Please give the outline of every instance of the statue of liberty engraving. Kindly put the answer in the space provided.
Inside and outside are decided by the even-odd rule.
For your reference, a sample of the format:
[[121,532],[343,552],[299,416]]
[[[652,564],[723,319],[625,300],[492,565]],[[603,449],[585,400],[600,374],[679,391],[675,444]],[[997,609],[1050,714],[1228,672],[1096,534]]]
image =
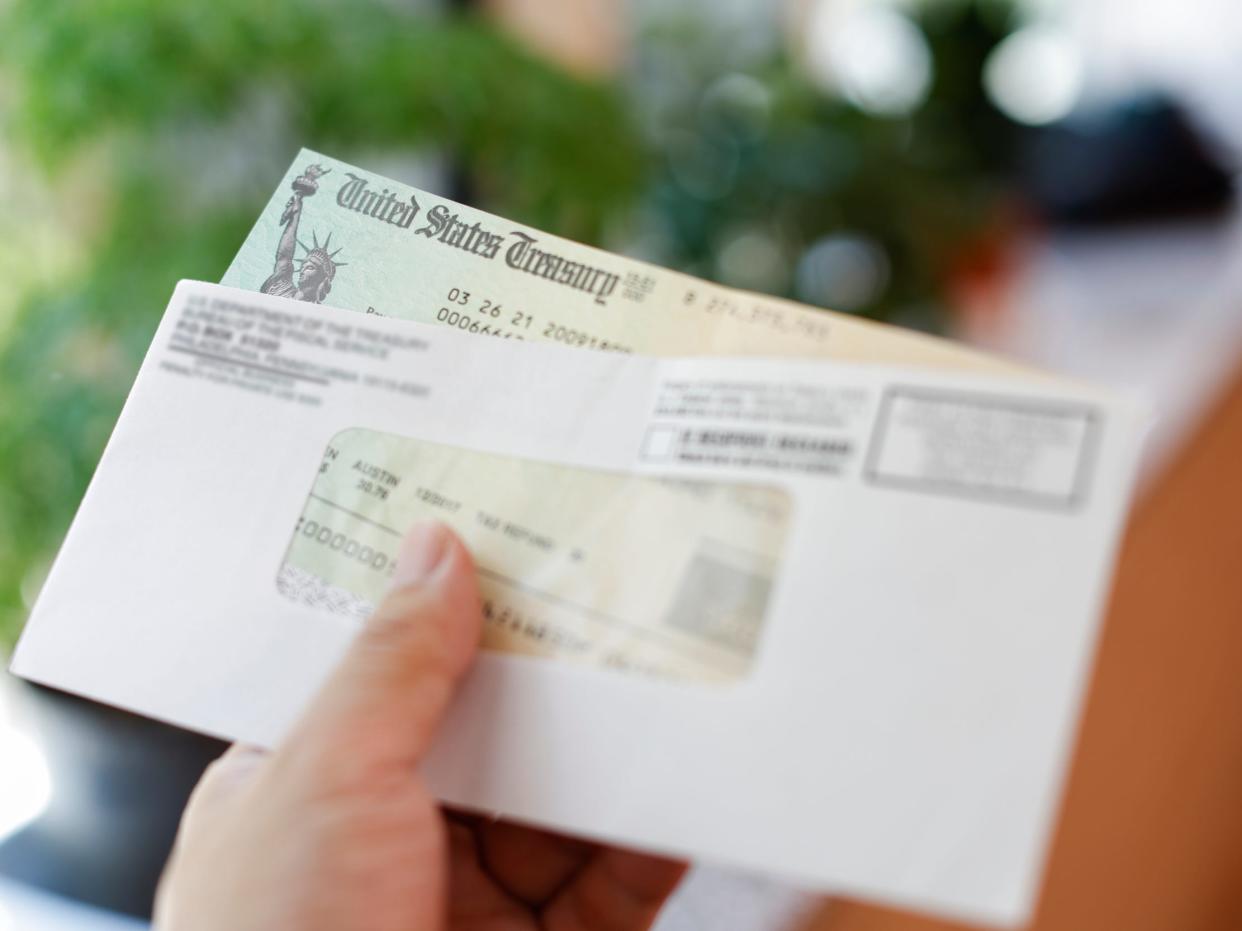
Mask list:
[[[262,293],[293,298],[318,304],[323,302],[329,294],[337,269],[348,264],[335,261],[335,257],[341,250],[329,252],[331,232],[322,246],[312,232],[313,247],[308,247],[296,238],[305,198],[314,195],[318,189],[318,179],[331,171],[319,165],[310,165],[292,183],[293,193],[285,207],[280,221],[284,228],[277,247],[273,273],[265,280],[260,289]],[[299,245],[306,253],[301,260],[295,259],[295,251]],[[295,266],[298,262],[300,266],[295,284]]]

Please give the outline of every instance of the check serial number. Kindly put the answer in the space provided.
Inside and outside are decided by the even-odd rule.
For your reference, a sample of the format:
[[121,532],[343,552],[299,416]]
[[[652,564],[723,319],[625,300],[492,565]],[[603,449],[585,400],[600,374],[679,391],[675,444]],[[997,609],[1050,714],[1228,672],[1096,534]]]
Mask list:
[[455,287],[446,292],[446,303],[437,310],[436,322],[468,332],[505,338],[525,339],[528,335],[537,333],[541,338],[575,347],[617,352],[632,353],[633,348],[616,341],[600,337],[585,330],[552,320],[538,321],[534,315],[522,310],[505,310],[504,305],[489,298],[477,298],[465,289]]

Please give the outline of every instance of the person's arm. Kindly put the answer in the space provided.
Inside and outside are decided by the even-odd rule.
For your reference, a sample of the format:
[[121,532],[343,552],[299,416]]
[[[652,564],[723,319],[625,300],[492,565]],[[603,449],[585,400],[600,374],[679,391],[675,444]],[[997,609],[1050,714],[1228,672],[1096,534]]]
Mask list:
[[433,525],[413,530],[402,547],[393,588],[298,725],[274,753],[236,746],[209,769],[192,797],[157,897],[155,927],[160,931],[244,931],[264,929],[401,931],[447,929],[490,931],[638,931],[649,927],[685,869],[680,863],[597,846],[505,822],[443,811],[420,780],[417,768],[460,681],[476,653],[482,625],[473,564],[463,544],[443,526]]

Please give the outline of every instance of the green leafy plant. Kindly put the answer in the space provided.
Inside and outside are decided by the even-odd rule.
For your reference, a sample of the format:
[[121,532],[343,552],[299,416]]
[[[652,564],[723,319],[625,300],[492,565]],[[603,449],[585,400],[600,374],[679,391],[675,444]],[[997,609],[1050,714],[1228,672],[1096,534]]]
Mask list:
[[[642,207],[647,228],[655,227],[653,258],[701,275],[881,320],[941,331],[945,326],[944,283],[961,250],[989,224],[1004,193],[1015,128],[987,99],[981,77],[987,56],[1018,22],[1010,0],[920,0],[899,4],[926,47],[930,75],[924,99],[908,113],[879,116],[816,84],[785,42],[771,42],[739,63],[735,48],[744,42],[735,33],[721,35],[683,18],[653,20],[642,43],[642,71],[661,75],[657,87],[640,89],[641,124],[657,157]],[[880,279],[861,289],[841,280],[860,271],[868,256],[829,265],[822,272],[836,279],[821,293],[807,281],[816,246],[829,240],[867,244]],[[857,302],[843,300],[849,290],[857,291]]]
[[[59,264],[55,279],[27,281],[0,327],[0,645],[12,642],[84,489],[173,285],[181,277],[218,280],[290,159],[303,144],[358,162],[375,153],[401,157],[428,147],[445,155],[494,208],[508,215],[579,239],[596,240],[612,216],[633,200],[642,181],[643,155],[616,90],[570,77],[526,52],[482,20],[466,16],[430,17],[408,14],[381,0],[346,3],[281,0],[96,0],[10,0],[0,6],[0,136],[13,149],[13,170],[30,171],[62,194],[47,201],[63,218],[50,221],[80,259]],[[24,223],[23,217],[0,218],[0,228]]]
[[[483,20],[469,16],[425,17],[402,12],[391,0],[92,0],[0,0],[0,135],[55,192],[33,218],[4,216],[4,151],[0,148],[0,239],[30,246],[54,233],[61,259],[27,265],[0,250],[7,291],[0,292],[0,646],[12,640],[75,508],[174,282],[183,276],[217,281],[284,169],[303,144],[382,172],[419,150],[437,150],[486,208],[569,237],[607,243],[703,276],[929,329],[944,325],[944,281],[958,251],[985,227],[1001,195],[1013,128],[987,102],[979,79],[984,59],[1015,23],[1012,0],[926,0],[904,5],[926,43],[933,77],[923,104],[900,118],[871,115],[815,85],[781,43],[739,62],[735,41],[693,20],[650,23],[639,38],[624,90],[574,79],[527,53]],[[841,277],[855,276],[869,261],[872,267],[853,307],[839,304]],[[806,283],[817,276],[833,286],[820,293]]]

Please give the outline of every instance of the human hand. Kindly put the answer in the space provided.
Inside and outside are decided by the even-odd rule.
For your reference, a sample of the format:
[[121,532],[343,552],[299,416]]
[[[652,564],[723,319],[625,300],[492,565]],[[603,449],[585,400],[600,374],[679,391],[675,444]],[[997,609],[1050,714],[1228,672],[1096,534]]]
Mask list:
[[509,823],[443,811],[421,781],[417,768],[478,645],[482,622],[472,561],[462,543],[442,525],[413,530],[403,544],[392,589],[331,678],[280,747],[271,753],[236,745],[208,770],[191,798],[157,896],[155,926],[160,931],[268,931],[275,928],[302,931],[535,931],[635,931],[649,927],[685,867],[675,862],[597,846]]

